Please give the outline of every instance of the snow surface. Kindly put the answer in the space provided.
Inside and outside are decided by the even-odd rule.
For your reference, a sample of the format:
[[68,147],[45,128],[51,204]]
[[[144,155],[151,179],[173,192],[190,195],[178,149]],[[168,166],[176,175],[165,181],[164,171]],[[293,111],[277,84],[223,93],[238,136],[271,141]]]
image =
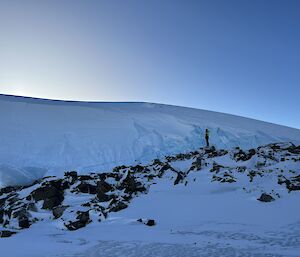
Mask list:
[[[9,238],[0,239],[0,245],[1,253],[5,253],[5,257],[72,257],[191,257],[230,257],[234,256],[259,257],[298,257],[300,252],[300,218],[299,191],[288,192],[285,186],[277,184],[277,175],[281,174],[287,177],[300,175],[299,160],[295,161],[295,157],[286,155],[285,160],[281,160],[282,155],[277,154],[272,158],[266,157],[265,167],[257,168],[257,164],[260,160],[255,156],[247,161],[234,161],[230,152],[222,157],[205,158],[201,170],[190,171],[191,160],[180,160],[170,161],[171,166],[188,174],[184,182],[174,185],[174,173],[169,169],[162,178],[156,178],[148,193],[133,199],[128,208],[116,213],[110,213],[107,219],[101,222],[92,222],[84,228],[71,232],[63,229],[59,221],[55,222],[51,217],[50,211],[44,213],[45,219]],[[220,183],[216,181],[212,182],[213,174],[212,170],[214,163],[224,166],[227,172],[231,170],[237,181],[233,183]],[[262,192],[269,192],[273,190],[280,195],[274,202],[264,203],[256,200]],[[249,172],[251,169],[263,171],[263,176],[255,176],[254,181],[250,182],[246,172],[239,172],[234,169],[239,166],[245,166]],[[136,221],[140,218],[152,218],[156,220],[157,224],[151,228]],[[65,203],[75,207],[79,204],[75,200],[68,198]],[[267,156],[269,148],[260,148]],[[85,193],[79,197],[86,197]]]
[[19,184],[26,184],[45,175],[58,175],[68,170],[76,170],[80,172],[106,170],[118,165],[124,164],[143,163],[162,156],[194,150],[205,144],[203,135],[206,128],[211,130],[211,143],[220,148],[228,148],[236,146],[247,148],[278,141],[289,141],[300,144],[300,131],[295,129],[246,118],[221,113],[182,107],[148,103],[116,103],[94,102],[69,102],[0,95],[0,186]]

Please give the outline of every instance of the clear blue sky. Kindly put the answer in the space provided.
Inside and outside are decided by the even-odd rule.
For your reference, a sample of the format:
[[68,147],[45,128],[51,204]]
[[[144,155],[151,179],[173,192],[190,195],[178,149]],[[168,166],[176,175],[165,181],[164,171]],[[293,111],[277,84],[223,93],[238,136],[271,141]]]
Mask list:
[[105,1],[77,0],[70,1],[66,0],[33,1],[29,0],[0,0],[0,93],[60,99],[111,101],[143,101],[156,102],[193,107],[235,114],[300,128],[300,0],[240,0],[236,1],[224,0],[191,1],[159,0],[109,0]]

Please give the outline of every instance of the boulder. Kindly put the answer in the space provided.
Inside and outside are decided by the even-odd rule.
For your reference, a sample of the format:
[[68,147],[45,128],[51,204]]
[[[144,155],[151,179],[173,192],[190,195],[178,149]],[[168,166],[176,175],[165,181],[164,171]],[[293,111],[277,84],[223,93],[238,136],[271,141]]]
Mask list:
[[157,223],[154,222],[156,221],[152,219],[148,219],[145,224],[145,225],[149,226],[153,226]]
[[90,184],[85,182],[81,182],[76,188],[78,191],[82,193],[95,194],[97,193],[97,186],[93,185]]
[[59,218],[63,215],[64,211],[69,207],[67,206],[58,206],[54,207],[52,211],[54,218],[55,219]]
[[111,185],[103,180],[101,180],[97,182],[97,186],[96,189],[97,193],[106,193],[112,190],[114,188]]
[[67,229],[72,231],[85,227],[91,221],[89,215],[89,211],[83,212],[79,211],[78,213],[77,211],[77,217],[75,221],[71,221],[68,223],[66,224],[65,222],[65,226],[67,227]]
[[261,198],[256,199],[262,202],[270,202],[275,200],[271,195],[264,193],[262,193],[260,197]]
[[144,224],[148,226],[152,226],[156,225],[156,224],[155,220],[151,219],[141,219],[141,218],[136,221]]

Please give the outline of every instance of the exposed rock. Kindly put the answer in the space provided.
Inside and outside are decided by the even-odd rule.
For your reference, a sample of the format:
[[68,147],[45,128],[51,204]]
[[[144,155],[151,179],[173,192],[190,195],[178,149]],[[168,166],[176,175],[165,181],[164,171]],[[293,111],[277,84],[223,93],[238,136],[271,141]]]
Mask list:
[[177,176],[174,182],[174,185],[177,185],[178,183],[183,181],[184,177],[183,173],[181,172],[177,172]]
[[156,220],[150,219],[146,221],[148,222],[145,223],[145,225],[150,226],[154,226],[156,224],[155,221]]
[[133,172],[142,173],[144,171],[145,167],[140,165],[135,165],[137,166],[131,167],[131,169]]
[[90,180],[94,179],[89,175],[80,175],[79,177],[78,175],[78,180],[83,181]]
[[111,185],[103,180],[99,181],[97,183],[97,189],[96,187],[97,193],[106,193],[112,190],[114,188]]
[[261,198],[256,199],[262,202],[270,202],[276,200],[270,195],[265,193],[261,193],[263,194],[259,197]]
[[254,156],[256,154],[256,150],[255,149],[251,149],[246,152],[242,151],[244,150],[239,149],[239,151],[235,153],[234,152],[234,157],[236,161],[247,161],[251,159],[253,155]]
[[4,211],[0,209],[0,224],[3,224],[4,220],[3,218],[4,214]]
[[85,182],[81,182],[75,189],[76,191],[76,189],[80,192],[82,193],[95,194],[97,193],[97,186],[89,184],[90,183]]
[[148,226],[152,226],[156,225],[156,224],[155,220],[151,219],[146,219],[144,220],[140,218],[140,219],[137,220],[137,222],[140,222]]
[[221,168],[226,168],[224,166],[220,165],[215,162],[213,162],[213,166],[211,170],[209,171],[212,172],[219,173],[219,172]]
[[114,201],[109,205],[111,206],[110,209],[111,212],[117,212],[122,210],[128,207],[129,206],[125,203],[121,201]]
[[89,211],[83,212],[79,211],[78,213],[77,211],[77,217],[75,221],[71,221],[68,223],[66,224],[65,222],[65,225],[69,231],[70,230],[72,231],[86,226],[91,221],[89,217]]
[[124,179],[121,185],[121,187],[125,188],[125,193],[129,193],[142,192],[146,190],[146,189],[141,182],[137,181],[136,181],[134,177],[128,173],[127,177]]
[[7,230],[3,230],[1,231],[0,232],[0,238],[5,238],[10,237],[15,234],[16,234],[16,232]]
[[59,218],[63,215],[64,211],[69,207],[67,206],[57,206],[53,208],[52,212],[55,219]]
[[30,223],[29,218],[25,215],[20,217],[19,216],[19,221],[18,223],[20,228],[22,229],[29,228],[31,224]]
[[191,171],[197,170],[197,171],[201,170],[202,166],[202,159],[201,157],[197,157],[196,159],[192,164],[191,168],[188,170],[193,170]]
[[36,201],[44,200],[43,209],[51,209],[56,206],[60,205],[64,199],[64,192],[62,186],[62,182],[61,180],[57,180],[55,181],[48,181],[50,182],[44,184],[43,186],[38,188],[31,193],[32,198]]
[[100,192],[98,192],[97,195],[97,199],[101,202],[106,202],[111,200],[111,198],[112,200],[114,196],[112,195],[108,195],[104,193]]

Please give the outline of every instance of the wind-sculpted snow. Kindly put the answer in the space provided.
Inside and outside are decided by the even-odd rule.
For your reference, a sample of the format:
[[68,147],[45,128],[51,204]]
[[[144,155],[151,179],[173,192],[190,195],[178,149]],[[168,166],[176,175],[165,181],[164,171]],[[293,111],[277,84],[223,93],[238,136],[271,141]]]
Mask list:
[[[215,147],[228,149],[234,147],[249,148],[273,142],[288,141],[296,144],[300,143],[300,131],[295,129],[236,116],[208,111],[159,104],[143,103],[99,103],[55,101],[0,95],[0,115],[1,119],[0,134],[0,186],[31,182],[38,177],[46,175],[62,175],[65,170],[77,170],[81,173],[93,170],[106,170],[118,165],[133,165],[139,163],[145,163],[155,158],[160,158],[166,155],[192,151],[197,149],[205,144],[204,133],[206,128],[210,128],[210,141]],[[30,167],[32,174],[27,176],[26,167]],[[7,170],[13,170],[12,174]]]

